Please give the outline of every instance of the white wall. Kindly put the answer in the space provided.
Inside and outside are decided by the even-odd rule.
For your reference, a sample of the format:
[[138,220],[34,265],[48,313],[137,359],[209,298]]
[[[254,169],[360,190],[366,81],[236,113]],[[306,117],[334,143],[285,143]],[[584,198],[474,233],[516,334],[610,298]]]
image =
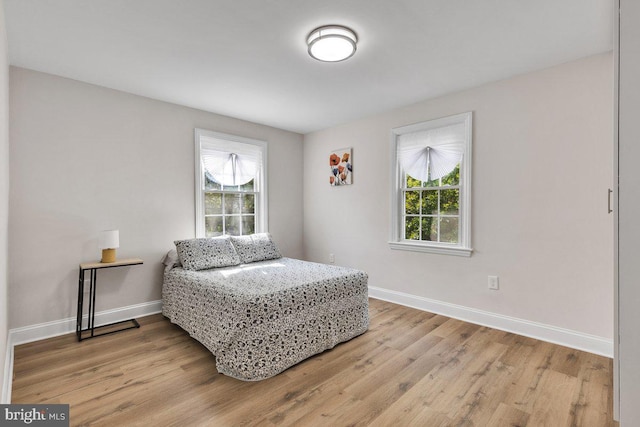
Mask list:
[[[337,264],[356,267],[369,272],[369,285],[567,329],[612,340],[613,306],[612,216],[607,214],[607,190],[612,184],[612,136],[613,62],[611,54],[603,54],[421,103],[304,136],[304,246],[306,259],[327,262],[329,253],[334,253]],[[390,129],[396,127],[473,110],[473,141],[472,242],[474,252],[471,258],[390,250],[388,244],[390,224]],[[352,186],[330,187],[328,183],[328,156],[330,149],[353,146],[354,182]],[[501,289],[496,292],[487,290],[487,275],[499,275]]]
[[[0,384],[4,384],[8,378],[4,378],[5,370],[8,330],[8,302],[7,297],[8,265],[8,224],[9,202],[9,112],[8,108],[9,100],[9,76],[8,53],[3,1],[0,0]],[[0,403],[5,403],[6,391],[3,386]]]
[[100,230],[114,228],[120,229],[119,257],[142,257],[144,266],[100,271],[98,275],[98,311],[161,299],[161,258],[173,245],[174,239],[194,237],[194,128],[208,129],[267,141],[269,145],[269,229],[285,255],[299,258],[302,254],[302,164],[302,135],[158,101],[12,66],[10,85],[11,130],[10,137],[11,165],[9,255],[9,327],[16,328],[75,316],[78,263],[100,259],[97,238]]

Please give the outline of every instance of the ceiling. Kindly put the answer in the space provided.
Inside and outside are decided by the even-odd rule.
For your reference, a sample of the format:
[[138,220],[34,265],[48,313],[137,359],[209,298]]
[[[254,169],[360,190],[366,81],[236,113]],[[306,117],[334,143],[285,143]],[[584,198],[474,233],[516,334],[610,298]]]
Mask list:
[[[613,49],[613,1],[601,0],[205,0],[4,0],[11,65],[32,69],[161,100],[302,133],[308,133],[412,103]],[[307,55],[305,38],[312,29],[327,24],[347,25],[355,30],[359,37],[358,50],[353,58],[339,63],[320,63]]]

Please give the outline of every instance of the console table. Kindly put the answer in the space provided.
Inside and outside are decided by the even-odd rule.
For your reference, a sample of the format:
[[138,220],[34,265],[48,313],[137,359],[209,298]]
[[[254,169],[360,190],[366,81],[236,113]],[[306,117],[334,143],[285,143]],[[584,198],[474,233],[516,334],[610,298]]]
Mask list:
[[[80,263],[79,269],[78,299],[76,333],[78,341],[140,327],[136,319],[130,319],[98,326],[95,326],[96,277],[99,269],[123,267],[128,266],[143,264],[143,260],[138,258],[131,258],[118,260],[110,263],[95,262],[89,263]],[[86,329],[82,329],[82,325],[84,306],[84,296],[85,274],[88,270],[90,276],[89,295],[89,301],[88,324]],[[99,333],[95,332],[105,328],[124,323],[130,323],[130,326],[113,330],[112,329]]]

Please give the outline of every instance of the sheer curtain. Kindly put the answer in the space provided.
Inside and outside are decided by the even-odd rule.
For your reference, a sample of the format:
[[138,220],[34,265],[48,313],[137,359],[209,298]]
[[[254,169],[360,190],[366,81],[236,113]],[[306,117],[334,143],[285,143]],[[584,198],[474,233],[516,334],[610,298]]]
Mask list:
[[399,161],[404,171],[412,177],[425,182],[443,177],[451,173],[462,160],[464,151],[465,133],[465,124],[456,124],[437,128],[399,135],[397,147]]
[[262,163],[262,153],[260,148],[254,145],[235,142],[232,147],[227,141],[219,140],[215,140],[215,146],[213,143],[214,138],[203,138],[201,149],[201,156],[204,170],[211,175],[216,182],[226,186],[244,185],[257,177],[260,168]]

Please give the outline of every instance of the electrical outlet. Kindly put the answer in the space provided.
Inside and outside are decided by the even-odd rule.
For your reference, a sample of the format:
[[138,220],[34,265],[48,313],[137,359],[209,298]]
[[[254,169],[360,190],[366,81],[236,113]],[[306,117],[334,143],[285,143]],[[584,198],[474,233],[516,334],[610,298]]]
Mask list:
[[329,262],[330,264],[334,264],[335,262],[335,257],[333,253],[330,253],[329,256]]
[[488,288],[491,290],[499,290],[499,281],[498,276],[488,276]]

